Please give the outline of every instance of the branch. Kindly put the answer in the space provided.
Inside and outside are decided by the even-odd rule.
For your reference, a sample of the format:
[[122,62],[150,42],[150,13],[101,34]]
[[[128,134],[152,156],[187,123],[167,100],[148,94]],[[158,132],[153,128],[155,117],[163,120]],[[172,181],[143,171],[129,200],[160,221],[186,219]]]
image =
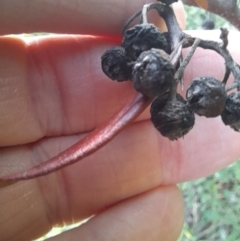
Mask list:
[[[219,43],[214,41],[202,40],[199,43],[199,47],[206,49],[210,49],[215,51],[223,57],[225,61],[226,69],[227,67],[226,72],[223,81],[224,84],[226,84],[228,76],[229,76],[229,71],[231,71],[234,77],[234,81],[232,85],[228,88],[240,88],[240,67],[233,59],[226,47],[226,43],[228,42],[227,37],[228,33],[226,29],[222,28],[221,29],[220,28],[221,32],[220,38],[223,40],[223,43]],[[192,45],[194,40],[189,38],[189,39],[188,43],[186,40],[186,43],[184,47],[188,47]]]

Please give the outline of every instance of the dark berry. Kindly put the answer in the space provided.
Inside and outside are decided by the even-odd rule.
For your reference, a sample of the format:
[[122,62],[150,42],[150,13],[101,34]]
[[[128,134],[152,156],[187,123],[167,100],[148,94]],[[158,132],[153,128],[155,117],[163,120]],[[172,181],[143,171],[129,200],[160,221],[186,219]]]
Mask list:
[[143,52],[139,57],[136,62],[133,68],[132,77],[133,84],[135,89],[148,97],[153,98],[165,92],[173,87],[175,70],[174,67],[166,57],[168,55],[164,51],[157,49],[151,49],[151,50]]
[[178,94],[176,100],[166,100],[166,93],[165,95],[157,97],[153,102],[150,109],[151,117],[152,122],[155,127],[163,136],[167,137],[171,140],[176,140],[182,137],[188,133],[192,128],[195,122],[195,118],[193,112],[189,108],[185,100]]
[[225,104],[225,108],[221,116],[223,121],[225,125],[229,125],[230,127],[236,131],[240,131],[240,92],[236,92],[231,94],[227,97],[227,99]]
[[211,30],[215,28],[215,24],[214,24],[213,20],[209,19],[205,19],[202,23],[202,25],[201,25],[203,29],[207,30]]
[[197,114],[201,116],[211,117],[215,117],[219,115],[222,113],[225,106],[225,102],[227,97],[225,89],[223,83],[213,77],[199,77],[195,79],[194,79],[187,91],[186,97],[188,101],[188,103],[191,109]]
[[127,54],[135,61],[142,52],[154,48],[162,49],[166,51],[169,49],[168,43],[164,35],[157,27],[152,24],[139,24],[125,31],[123,38],[122,46],[126,49]]
[[102,62],[102,69],[103,71],[110,79],[120,81],[118,82],[130,80],[131,78],[132,67],[129,59],[126,55],[125,49],[119,46],[120,47],[114,47],[108,50],[103,54],[101,58]]

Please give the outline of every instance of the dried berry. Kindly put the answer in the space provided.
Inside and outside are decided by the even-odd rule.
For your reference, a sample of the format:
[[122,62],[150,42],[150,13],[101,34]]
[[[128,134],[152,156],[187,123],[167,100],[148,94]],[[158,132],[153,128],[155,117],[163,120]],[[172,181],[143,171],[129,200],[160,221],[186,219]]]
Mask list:
[[135,89],[148,97],[153,98],[165,92],[173,87],[175,70],[174,67],[166,57],[167,56],[165,52],[161,50],[157,49],[151,49],[151,50],[143,52],[139,57],[136,62],[133,68],[132,77],[133,84]]
[[154,48],[162,49],[168,52],[169,48],[168,43],[166,40],[165,36],[157,27],[152,24],[139,24],[125,31],[123,38],[122,46],[126,49],[127,54],[135,61],[142,52]]
[[211,117],[215,117],[222,114],[220,113],[222,113],[225,106],[225,102],[227,97],[225,89],[222,83],[218,80],[213,77],[199,77],[195,79],[194,79],[187,91],[186,97],[188,101],[188,103],[191,109],[197,114],[201,116]]
[[164,95],[157,97],[153,102],[150,109],[151,117],[152,122],[155,127],[163,136],[167,137],[171,140],[176,140],[182,137],[188,133],[192,128],[195,122],[195,118],[193,112],[189,108],[185,100],[178,94],[176,100],[166,100],[166,93]]
[[227,99],[225,104],[225,108],[221,116],[223,121],[225,125],[229,125],[230,127],[236,131],[240,131],[240,92],[236,92],[231,94],[230,94]]
[[126,81],[131,79],[132,66],[129,59],[126,55],[125,49],[119,46],[120,47],[114,47],[108,50],[103,54],[101,58],[102,62],[102,69],[103,71],[110,79],[120,81],[118,82]]
[[215,28],[215,24],[214,24],[213,20],[210,19],[206,19],[202,22],[201,27],[206,30],[211,30]]

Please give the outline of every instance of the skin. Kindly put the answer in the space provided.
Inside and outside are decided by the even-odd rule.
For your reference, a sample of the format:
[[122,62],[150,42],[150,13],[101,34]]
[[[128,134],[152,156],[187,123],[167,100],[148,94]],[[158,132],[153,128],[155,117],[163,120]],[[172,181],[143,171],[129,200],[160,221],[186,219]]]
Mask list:
[[[95,215],[92,219],[80,227],[51,239],[54,240],[122,240],[176,241],[181,231],[183,223],[183,199],[175,184],[209,175],[235,161],[239,156],[240,135],[223,125],[220,118],[209,119],[197,117],[194,129],[183,139],[173,142],[160,136],[149,120],[149,110],[146,110],[136,121],[121,132],[114,140],[97,152],[78,163],[46,176],[27,181],[23,181],[0,189],[0,232],[2,240],[32,240],[45,234],[54,226],[73,223]],[[121,108],[135,93],[130,83],[117,83],[109,80],[102,72],[100,64],[100,57],[105,50],[120,43],[120,32],[125,20],[146,2],[141,0],[125,1],[97,1],[93,4],[90,0],[74,1],[53,1],[7,0],[0,3],[0,30],[1,35],[26,32],[50,32],[70,34],[91,34],[92,36],[69,35],[31,38],[27,40],[6,36],[0,38],[0,176],[27,169],[50,158],[73,144]],[[215,53],[199,49],[195,54],[185,73],[185,87],[195,76],[212,75],[221,79],[224,73],[224,61]],[[237,40],[240,35],[234,32],[229,35],[230,49],[236,61],[240,62]],[[191,34],[218,39],[219,32],[192,32]],[[176,6],[179,19],[184,25],[184,15],[180,6]],[[152,19],[158,24],[163,24],[153,15]]]

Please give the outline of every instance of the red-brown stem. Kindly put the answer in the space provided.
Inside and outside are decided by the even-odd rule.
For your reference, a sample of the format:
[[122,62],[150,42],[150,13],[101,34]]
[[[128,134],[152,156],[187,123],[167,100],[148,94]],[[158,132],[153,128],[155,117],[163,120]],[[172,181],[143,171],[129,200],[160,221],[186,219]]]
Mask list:
[[97,128],[84,138],[69,148],[45,162],[19,174],[15,174],[0,178],[0,181],[14,181],[30,179],[48,174],[64,167],[72,164],[80,160],[94,152],[106,144],[116,136],[123,128],[134,120],[137,116],[141,114],[144,109],[151,103],[151,99],[148,98],[139,93],[132,99],[132,100],[123,107],[120,111],[107,121],[103,124]]

